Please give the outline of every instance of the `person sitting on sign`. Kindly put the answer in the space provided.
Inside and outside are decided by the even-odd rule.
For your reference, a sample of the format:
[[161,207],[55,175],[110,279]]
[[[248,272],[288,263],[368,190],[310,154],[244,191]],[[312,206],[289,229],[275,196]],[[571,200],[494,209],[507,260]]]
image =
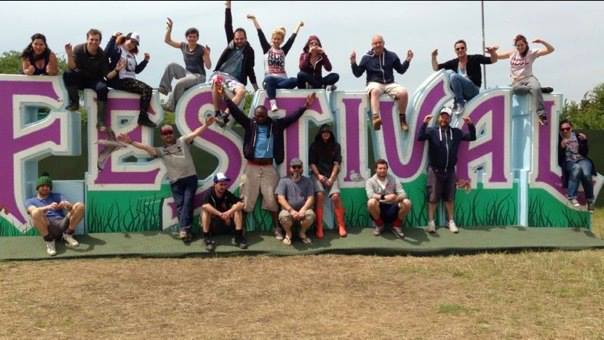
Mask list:
[[145,151],[150,155],[160,159],[166,168],[168,179],[170,183],[170,187],[176,206],[179,225],[179,237],[183,242],[188,243],[192,241],[191,229],[193,218],[193,199],[197,190],[198,180],[197,173],[190,150],[190,146],[193,142],[195,138],[199,137],[205,130],[215,122],[214,117],[208,117],[205,123],[190,133],[177,139],[174,134],[174,128],[170,125],[163,125],[160,129],[161,138],[164,144],[162,147],[154,147],[133,140],[126,134],[119,134],[118,141],[129,144],[137,148]]
[[265,76],[263,84],[266,91],[270,106],[270,110],[274,112],[278,110],[276,99],[276,93],[277,89],[294,89],[297,85],[297,78],[288,77],[285,68],[285,59],[295,40],[300,29],[305,23],[299,22],[298,26],[285,43],[281,46],[285,38],[286,31],[284,27],[279,27],[273,30],[271,38],[271,45],[267,40],[258,22],[257,18],[253,15],[247,15],[248,19],[252,20],[257,31],[260,43],[265,56]]
[[300,71],[297,76],[299,90],[308,88],[317,89],[325,88],[332,91],[336,89],[335,83],[339,80],[339,74],[334,72],[323,77],[322,72],[323,67],[328,72],[332,72],[332,65],[320,42],[319,38],[315,35],[311,35],[304,47],[299,59],[299,65]]
[[137,122],[138,124],[152,128],[157,128],[156,124],[149,119],[148,113],[153,91],[151,87],[145,83],[136,79],[136,74],[142,72],[148,63],[150,56],[147,52],[144,55],[144,59],[141,63],[137,63],[136,56],[140,43],[140,35],[137,33],[131,33],[124,35],[118,32],[113,35],[104,49],[110,60],[110,68],[114,68],[121,61],[125,66],[120,70],[119,75],[108,82],[109,86],[115,89],[138,94],[140,95],[140,102],[139,106],[140,110]]
[[20,56],[22,67],[22,73],[26,75],[46,75],[53,76],[58,74],[58,66],[56,54],[47,46],[46,37],[40,33],[35,33],[31,38],[31,42],[23,51]]
[[[167,17],[167,27],[164,39],[165,43],[174,48],[181,50],[185,64],[185,68],[176,63],[172,63],[167,66],[161,78],[159,88],[159,92],[169,96],[167,100],[162,106],[163,110],[174,112],[177,102],[186,90],[198,84],[204,83],[206,79],[206,73],[205,68],[210,69],[211,67],[210,50],[209,46],[199,44],[199,31],[195,28],[190,28],[185,31],[186,42],[179,42],[172,40],[171,34],[173,26],[173,21]],[[172,82],[175,78],[176,81],[172,89]]]
[[35,227],[46,242],[46,250],[48,255],[52,256],[56,255],[55,241],[62,238],[69,247],[78,247],[79,243],[73,236],[77,226],[83,218],[85,209],[84,204],[80,202],[72,203],[66,200],[63,195],[52,191],[52,180],[47,172],[45,173],[36,180],[36,195],[25,202],[25,206],[29,215],[31,216],[33,226]]
[[533,75],[532,68],[533,62],[539,57],[547,55],[554,51],[554,47],[550,44],[540,39],[533,40],[533,43],[539,43],[543,45],[544,49],[531,50],[526,37],[519,33],[514,39],[515,49],[504,53],[496,53],[498,60],[506,59],[510,59],[510,76],[512,80],[512,89],[514,93],[521,94],[529,93],[533,95],[535,108],[535,112],[538,118],[540,125],[545,125],[547,122],[547,117],[545,113],[542,90],[539,80]]

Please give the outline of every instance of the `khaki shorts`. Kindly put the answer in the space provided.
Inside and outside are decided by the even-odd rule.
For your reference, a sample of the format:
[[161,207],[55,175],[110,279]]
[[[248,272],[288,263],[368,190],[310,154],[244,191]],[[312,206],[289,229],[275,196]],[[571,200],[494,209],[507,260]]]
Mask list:
[[273,165],[263,165],[263,166],[247,163],[244,174],[241,180],[241,193],[244,199],[244,211],[248,213],[253,211],[257,201],[259,194],[262,194],[262,209],[277,212],[279,209],[276,198],[275,191],[279,178],[276,170]]
[[[327,190],[324,187],[322,183],[314,176],[312,177],[313,181],[315,190],[316,193],[320,192],[324,192],[324,194]],[[329,189],[328,196],[330,196],[337,193],[340,193],[339,184],[338,180],[336,180]]]
[[[281,210],[279,214],[279,223],[283,226],[291,226],[294,224],[294,220],[292,216],[289,212],[285,210]],[[313,210],[309,208],[305,213],[304,219],[300,221],[300,224],[305,226],[308,227],[314,223],[316,216]]]
[[392,98],[396,99],[401,93],[405,91],[405,88],[395,83],[386,84],[382,84],[377,82],[369,82],[366,88],[366,92],[369,94],[374,89],[386,94]]

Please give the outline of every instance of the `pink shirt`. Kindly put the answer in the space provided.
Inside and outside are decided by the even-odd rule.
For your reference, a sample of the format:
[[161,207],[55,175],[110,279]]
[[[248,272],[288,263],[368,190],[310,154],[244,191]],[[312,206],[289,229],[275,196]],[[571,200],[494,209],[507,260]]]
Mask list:
[[523,58],[516,49],[510,59],[511,72],[510,76],[513,82],[516,82],[531,76],[533,75],[532,69],[532,65],[534,61],[538,56],[537,51],[529,50]]

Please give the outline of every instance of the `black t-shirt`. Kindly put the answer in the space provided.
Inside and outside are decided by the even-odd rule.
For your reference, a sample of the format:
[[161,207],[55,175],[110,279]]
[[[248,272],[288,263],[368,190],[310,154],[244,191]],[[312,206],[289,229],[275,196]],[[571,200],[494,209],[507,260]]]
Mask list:
[[320,141],[316,141],[311,144],[309,152],[309,164],[315,164],[318,169],[320,174],[327,177],[331,176],[331,173],[335,162],[342,164],[341,148],[339,143],[324,143]]
[[214,188],[209,189],[204,195],[202,200],[202,204],[209,204],[220,212],[224,212],[229,210],[236,203],[240,202],[239,198],[227,190],[221,198],[217,197]]
[[97,54],[93,55],[89,54],[86,48],[86,44],[79,44],[73,48],[73,55],[76,65],[76,71],[80,72],[87,78],[95,80],[103,80],[109,72],[109,61],[102,48],[98,48]]
[[[483,55],[468,55],[468,61],[466,67],[466,71],[469,78],[477,87],[481,86],[482,79],[481,64],[490,64],[492,63],[490,58]],[[442,69],[451,70],[458,72],[459,57],[448,61],[444,63],[438,65],[438,70]]]

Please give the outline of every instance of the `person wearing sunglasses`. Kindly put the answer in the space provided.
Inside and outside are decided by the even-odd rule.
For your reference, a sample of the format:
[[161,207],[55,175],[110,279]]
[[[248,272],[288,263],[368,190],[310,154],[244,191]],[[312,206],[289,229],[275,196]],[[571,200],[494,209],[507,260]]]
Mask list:
[[300,159],[295,158],[290,161],[289,176],[280,179],[276,189],[275,194],[281,207],[279,214],[279,222],[285,231],[285,236],[282,242],[286,245],[292,245],[293,230],[294,224],[299,224],[300,227],[298,236],[304,244],[308,244],[312,243],[311,239],[306,235],[306,232],[314,222],[316,217],[313,209],[315,189],[311,179],[303,175],[303,164]]
[[457,58],[448,61],[444,63],[439,64],[437,60],[438,52],[436,48],[432,53],[432,67],[435,72],[441,69],[447,70],[447,76],[449,81],[449,85],[454,94],[454,101],[453,112],[456,116],[464,113],[466,102],[478,95],[482,81],[482,76],[481,65],[496,63],[497,59],[496,48],[492,47],[486,48],[490,56],[488,57],[478,54],[467,55],[467,43],[463,40],[459,40],[454,43],[454,48]]
[[176,138],[174,128],[170,125],[163,125],[160,129],[161,138],[164,144],[162,147],[155,147],[132,140],[127,134],[123,133],[117,137],[118,141],[128,144],[145,151],[154,158],[159,158],[165,166],[172,194],[177,210],[177,215],[179,223],[179,237],[183,242],[187,243],[191,242],[192,237],[191,232],[191,227],[193,219],[193,200],[197,188],[198,180],[197,173],[190,150],[190,146],[193,142],[195,138],[199,137],[205,130],[214,123],[215,118],[211,116],[206,119],[206,122],[187,135]]
[[587,136],[583,133],[578,133],[574,132],[572,123],[568,120],[561,120],[560,127],[558,155],[558,163],[562,170],[562,186],[567,189],[567,198],[574,207],[580,207],[580,203],[577,199],[577,194],[579,182],[583,187],[587,204],[587,208],[589,212],[593,212],[594,208],[594,197],[592,176],[598,176],[593,162],[588,156],[588,141]]
[[535,40],[532,42],[542,44],[545,48],[534,50],[530,49],[527,38],[519,33],[514,39],[515,50],[502,53],[497,53],[498,60],[506,59],[510,59],[510,76],[512,80],[512,89],[515,94],[525,94],[529,93],[534,96],[535,109],[540,125],[544,126],[547,122],[547,118],[544,107],[542,89],[538,79],[533,75],[532,68],[533,62],[539,57],[547,55],[554,51],[554,47],[550,44],[540,39]]

